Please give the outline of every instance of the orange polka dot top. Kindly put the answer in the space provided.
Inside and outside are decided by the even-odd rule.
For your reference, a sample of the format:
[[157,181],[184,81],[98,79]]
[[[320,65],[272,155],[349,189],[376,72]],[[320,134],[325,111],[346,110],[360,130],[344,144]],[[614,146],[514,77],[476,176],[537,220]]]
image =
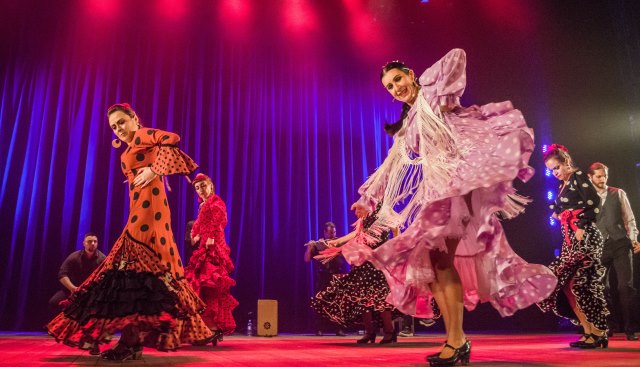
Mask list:
[[[140,128],[135,134],[130,145],[121,156],[121,167],[129,183],[130,212],[125,231],[134,240],[153,252],[156,256],[156,260],[178,280],[184,277],[183,263],[179,255],[171,227],[170,211],[163,183],[162,176],[173,174],[180,174],[185,175],[194,171],[198,166],[194,161],[177,147],[181,137],[173,133],[151,128]],[[158,176],[151,183],[144,187],[132,185],[134,178],[142,167],[150,167]]]

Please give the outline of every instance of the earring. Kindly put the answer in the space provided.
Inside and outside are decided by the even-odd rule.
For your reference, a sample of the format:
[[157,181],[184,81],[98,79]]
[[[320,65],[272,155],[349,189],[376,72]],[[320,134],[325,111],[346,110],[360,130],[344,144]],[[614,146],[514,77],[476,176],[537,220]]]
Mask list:
[[392,98],[392,103],[393,103],[397,100],[395,98]]
[[122,142],[119,139],[115,138],[117,139],[113,139],[111,143],[112,147],[117,149],[118,148],[121,146]]

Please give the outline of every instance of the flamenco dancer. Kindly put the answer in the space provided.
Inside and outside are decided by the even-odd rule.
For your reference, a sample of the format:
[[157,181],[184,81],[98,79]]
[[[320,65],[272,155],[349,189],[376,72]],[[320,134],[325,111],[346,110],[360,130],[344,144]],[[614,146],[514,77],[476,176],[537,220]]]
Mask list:
[[[363,322],[366,334],[356,342],[360,344],[375,343],[377,335],[376,330],[381,323],[384,334],[380,344],[396,343],[397,339],[393,324],[394,316],[401,316],[394,306],[385,301],[390,291],[383,273],[375,268],[370,262],[365,262],[361,265],[352,267],[346,275],[340,276],[335,276],[326,289],[320,291],[311,299],[311,306],[318,314],[346,328]],[[327,242],[328,247],[339,247],[356,236],[357,231],[354,231],[344,236]],[[377,210],[362,220],[363,231],[367,229],[375,222],[377,212],[382,206],[378,205]],[[373,250],[388,240],[390,232],[383,232],[376,243],[369,244]],[[394,310],[396,315],[391,314]]]
[[570,343],[571,347],[587,349],[608,347],[608,337],[606,332],[608,311],[605,297],[603,280],[605,269],[601,263],[604,240],[596,224],[596,218],[599,211],[600,197],[586,174],[573,165],[573,161],[566,147],[553,143],[544,157],[545,164],[557,179],[561,181],[558,193],[553,206],[553,217],[560,220],[563,239],[560,256],[548,266],[558,278],[558,283],[550,297],[538,304],[543,311],[552,312],[559,316],[569,319],[572,323],[583,326],[583,335],[578,341]]
[[197,247],[194,251],[185,270],[185,275],[194,290],[206,305],[206,309],[202,315],[204,321],[214,334],[212,343],[215,347],[218,342],[223,340],[223,335],[230,334],[235,330],[236,326],[232,311],[238,304],[237,300],[230,294],[230,287],[236,284],[235,280],[230,277],[230,273],[235,269],[230,256],[230,250],[225,240],[224,229],[227,224],[227,214],[225,202],[215,193],[215,189],[211,180],[207,175],[199,173],[192,182],[201,203],[198,216],[192,228],[191,233],[192,244]]
[[[165,192],[162,176],[173,174],[188,174],[198,168],[194,161],[178,148],[179,136],[173,133],[151,128],[142,127],[138,116],[128,103],[112,105],[107,112],[109,125],[117,137],[129,145],[121,156],[121,167],[129,183],[129,214],[127,224],[104,261],[68,298],[66,308],[47,325],[48,331],[57,341],[73,347],[90,350],[95,344],[108,343],[114,333],[120,331],[122,335],[116,346],[100,354],[103,359],[118,361],[141,358],[143,346],[165,351],[176,350],[181,343],[201,343],[212,339],[213,334],[199,315],[205,307],[184,277],[184,271],[171,228],[170,212]],[[122,143],[115,138],[113,144],[116,148]]]
[[[554,289],[557,279],[549,269],[541,265],[527,263],[512,250],[505,236],[498,217],[511,218],[522,212],[527,200],[516,195],[511,183],[516,177],[526,182],[534,172],[527,162],[533,150],[533,135],[520,112],[508,102],[466,107],[459,105],[466,83],[466,53],[460,49],[453,49],[416,79],[414,72],[401,62],[394,61],[384,66],[380,75],[383,87],[403,105],[400,120],[384,127],[394,138],[394,142],[384,162],[359,189],[361,197],[352,207],[360,218],[366,217],[382,201],[377,220],[365,231],[361,231],[342,248],[343,255],[351,263],[360,264],[367,260],[384,272],[391,291],[387,300],[404,313],[426,318],[435,316],[431,301],[435,300],[445,323],[446,342],[440,351],[427,357],[431,365],[452,365],[458,362],[468,363],[472,347],[463,330],[463,306],[472,311],[479,302],[489,302],[504,317],[546,298]],[[373,251],[367,244],[376,242],[376,236],[393,227],[406,227],[404,231]],[[396,205],[403,202],[402,209],[396,210]]]

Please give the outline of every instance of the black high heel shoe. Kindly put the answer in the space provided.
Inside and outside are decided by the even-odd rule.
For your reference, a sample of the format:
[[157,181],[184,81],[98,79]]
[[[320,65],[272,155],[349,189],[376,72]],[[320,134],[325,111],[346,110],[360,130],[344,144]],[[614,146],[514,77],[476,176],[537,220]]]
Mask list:
[[215,332],[211,341],[212,345],[213,346],[215,347],[219,341],[222,342],[223,340],[223,333],[220,329],[212,331]]
[[452,356],[448,358],[441,358],[439,353],[434,356],[427,357],[427,361],[429,362],[430,366],[454,366],[459,360],[461,363],[461,365],[465,366],[469,364],[471,348],[470,340],[466,340],[466,341],[461,347],[455,348],[446,342],[444,348],[449,348],[455,351]]
[[375,343],[376,335],[377,337],[376,333],[367,333],[362,338],[357,340],[357,342],[358,344]]
[[[431,359],[435,357],[439,356],[440,352],[440,351],[437,352],[426,356],[428,362],[429,360],[430,359]],[[447,343],[446,339],[443,343],[443,348],[446,343],[447,345]],[[469,340],[467,339],[465,338],[465,340]]]
[[[608,348],[608,337],[606,333],[605,333],[601,336],[599,336],[594,334],[590,334],[584,342],[578,346],[578,347],[583,349]],[[587,343],[588,339],[593,339],[593,343]]]
[[575,348],[579,348],[583,343],[584,345],[585,340],[589,337],[589,334],[583,334],[582,338],[583,337],[584,338],[583,340],[579,340],[574,342],[570,342],[569,345],[570,347]]
[[385,331],[384,336],[379,343],[380,344],[385,344],[396,343],[397,341],[397,334],[395,331],[390,333],[386,332]]
[[115,347],[104,352],[100,354],[101,358],[106,360],[115,361],[137,360],[141,359],[143,346],[139,345],[128,347],[123,344],[118,343]]

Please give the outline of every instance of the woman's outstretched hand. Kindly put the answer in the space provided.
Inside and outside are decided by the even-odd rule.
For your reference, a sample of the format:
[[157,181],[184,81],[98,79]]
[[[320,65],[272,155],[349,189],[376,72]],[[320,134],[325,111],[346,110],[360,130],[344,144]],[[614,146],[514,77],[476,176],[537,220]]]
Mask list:
[[139,172],[136,177],[135,177],[133,182],[134,186],[140,186],[144,187],[146,186],[154,180],[158,175],[152,171],[150,167],[142,167],[144,168],[140,168]]
[[314,259],[321,261],[322,263],[326,263],[330,261],[334,258],[341,253],[342,249],[337,247],[329,247],[326,249],[321,251],[319,255],[314,256]]
[[334,240],[326,240],[324,241],[328,248],[329,247],[335,247],[339,246],[339,241],[336,239],[332,239]]
[[370,213],[367,209],[357,203],[354,203],[351,208],[351,210],[354,210],[357,217],[359,218],[363,218],[367,217]]

